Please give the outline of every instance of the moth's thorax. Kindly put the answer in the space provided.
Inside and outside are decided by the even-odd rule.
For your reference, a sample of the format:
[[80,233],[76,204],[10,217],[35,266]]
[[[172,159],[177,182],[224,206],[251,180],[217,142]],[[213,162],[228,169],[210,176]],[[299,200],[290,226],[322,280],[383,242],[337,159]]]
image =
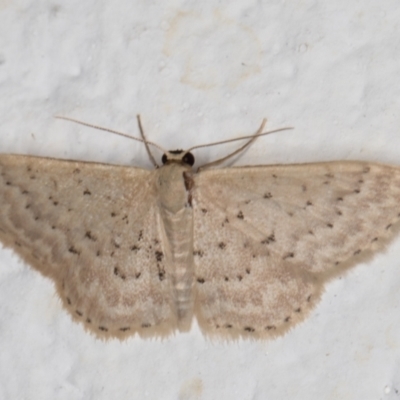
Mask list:
[[185,182],[185,175],[190,174],[192,170],[191,167],[180,162],[169,162],[157,170],[157,178],[156,183],[160,206],[170,212],[175,213],[186,207],[189,201],[190,194],[186,188],[187,184]]

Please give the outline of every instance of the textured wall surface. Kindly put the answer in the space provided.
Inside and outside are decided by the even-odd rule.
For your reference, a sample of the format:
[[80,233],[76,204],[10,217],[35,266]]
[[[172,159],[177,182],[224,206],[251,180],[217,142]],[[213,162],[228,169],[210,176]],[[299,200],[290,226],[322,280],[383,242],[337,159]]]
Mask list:
[[[394,0],[284,2],[280,1],[174,1],[156,2],[136,0],[97,1],[1,0],[0,11],[0,152],[27,154],[79,160],[88,160],[152,168],[142,145],[114,135],[52,118],[61,114],[138,136],[135,115],[140,112],[148,138],[169,149],[180,148],[255,132],[264,116],[270,129],[293,125],[296,130],[278,133],[259,140],[234,163],[238,165],[360,159],[400,165],[400,96],[399,73],[400,5]],[[162,340],[131,339],[103,342],[88,334],[64,312],[51,282],[24,264],[12,251],[0,247],[0,399],[284,399],[396,399],[400,388],[400,239],[396,240],[382,253],[329,284],[321,302],[308,319],[281,338],[271,341],[209,342],[194,325],[190,332]],[[197,150],[198,165],[225,155],[235,144]]]

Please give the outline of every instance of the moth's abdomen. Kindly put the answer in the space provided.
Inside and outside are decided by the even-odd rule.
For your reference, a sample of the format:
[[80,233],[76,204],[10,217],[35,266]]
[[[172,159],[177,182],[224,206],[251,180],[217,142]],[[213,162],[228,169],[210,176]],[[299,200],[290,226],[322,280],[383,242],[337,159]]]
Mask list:
[[162,218],[165,231],[166,243],[170,250],[166,252],[167,258],[168,277],[172,285],[175,311],[177,316],[179,329],[183,331],[190,329],[191,322],[193,314],[193,305],[194,301],[193,296],[194,275],[193,254],[193,218],[191,209],[182,209],[178,214],[172,214],[165,210],[162,211]]

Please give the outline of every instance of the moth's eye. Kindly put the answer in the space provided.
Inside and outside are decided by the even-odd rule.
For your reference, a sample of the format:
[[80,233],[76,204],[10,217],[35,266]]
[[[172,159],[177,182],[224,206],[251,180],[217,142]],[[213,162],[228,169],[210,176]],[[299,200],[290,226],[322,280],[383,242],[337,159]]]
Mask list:
[[162,159],[161,159],[163,166],[167,161],[168,159],[166,154],[163,154]]
[[194,165],[195,159],[192,153],[191,154],[190,152],[185,154],[182,160],[184,163],[189,165],[192,166]]

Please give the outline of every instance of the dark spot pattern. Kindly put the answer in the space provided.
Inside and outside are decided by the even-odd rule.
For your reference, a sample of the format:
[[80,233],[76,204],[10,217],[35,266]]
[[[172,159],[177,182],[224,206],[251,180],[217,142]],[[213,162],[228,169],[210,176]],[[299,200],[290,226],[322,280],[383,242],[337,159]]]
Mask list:
[[283,258],[283,260],[290,258],[294,258],[294,253],[292,252],[290,252],[286,254]]
[[240,219],[244,219],[244,216],[242,211],[239,211],[237,215],[237,218]]
[[79,252],[74,246],[71,246],[68,250],[70,253],[78,255],[80,254],[80,250]]
[[155,252],[156,260],[159,262],[161,262],[163,258],[164,254],[162,253],[164,252],[158,251]]
[[158,276],[160,281],[163,281],[165,278],[165,273],[166,275],[164,268],[162,267],[158,264],[157,263],[158,272]]
[[264,329],[267,330],[275,330],[276,328],[277,327],[273,325],[269,325]]
[[265,239],[261,241],[261,244],[269,244],[275,242],[276,238],[275,240],[275,236],[276,235],[272,234],[270,235]]
[[92,231],[88,231],[85,233],[85,237],[92,241],[95,241],[93,242],[97,241],[97,238],[90,232]]
[[204,252],[201,250],[195,250],[194,252],[193,250],[193,255],[196,256],[200,257],[201,259],[204,255]]
[[53,199],[53,196],[49,196],[49,200],[53,203],[54,206],[58,206],[58,201]]
[[114,275],[115,275],[122,279],[122,280],[126,280],[126,276],[125,274],[121,274],[121,273],[118,267],[116,266],[114,269]]
[[183,173],[184,183],[185,187],[188,193],[188,195],[187,202],[190,207],[192,207],[192,199],[193,201],[192,194],[192,190],[194,186],[194,182],[192,176],[189,174],[185,172]]

